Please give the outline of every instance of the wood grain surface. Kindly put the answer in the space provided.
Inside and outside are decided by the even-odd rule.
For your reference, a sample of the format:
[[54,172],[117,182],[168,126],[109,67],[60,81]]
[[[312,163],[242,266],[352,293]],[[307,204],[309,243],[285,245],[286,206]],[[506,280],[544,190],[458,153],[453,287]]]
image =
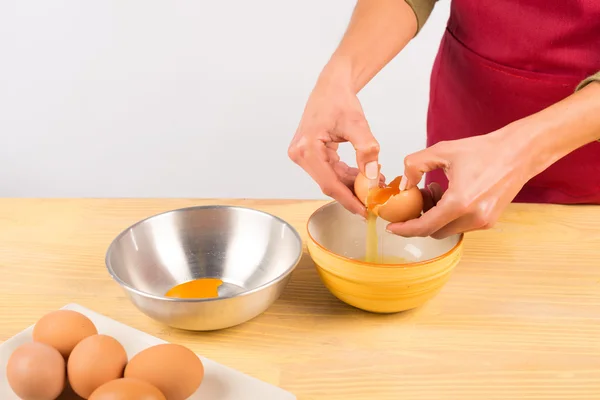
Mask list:
[[323,201],[119,199],[0,199],[0,341],[5,340],[34,322],[45,313],[72,301],[166,340],[183,344],[207,357],[295,393],[299,399],[360,400],[421,400],[600,399],[600,207],[512,204],[493,230],[466,234],[464,258],[441,293],[420,309],[393,315],[374,315],[349,307],[333,297],[321,283],[309,256],[305,255],[284,294],[266,313],[243,325],[219,332],[193,333],[170,329],[148,318],[136,310],[105,270],[104,254],[113,237],[137,220],[160,212],[186,206],[206,204],[238,204],[270,212],[292,223],[305,238],[305,220]]

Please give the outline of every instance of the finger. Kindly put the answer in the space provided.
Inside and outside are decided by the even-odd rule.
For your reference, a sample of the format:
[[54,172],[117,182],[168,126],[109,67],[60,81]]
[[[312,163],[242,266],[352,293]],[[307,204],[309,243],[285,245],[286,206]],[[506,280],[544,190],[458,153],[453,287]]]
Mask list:
[[[350,167],[345,163],[341,161],[339,155],[337,151],[339,144],[334,142],[327,142],[325,145],[327,150],[327,154],[329,159],[329,162],[332,166],[342,182],[353,190],[354,184],[355,179],[359,172],[357,168]],[[379,187],[385,186],[385,175],[379,173]]]
[[453,221],[432,234],[431,237],[438,239],[442,239],[456,234],[469,232],[479,230],[488,229],[492,227],[497,219],[497,213],[493,213],[490,217],[485,217],[480,214],[475,213],[471,213]]
[[429,187],[424,188],[420,189],[423,199],[423,212],[426,212],[435,206],[433,196]]
[[386,229],[395,234],[406,237],[426,237],[431,235],[458,218],[462,215],[459,207],[456,207],[456,203],[449,197],[444,196],[437,204],[418,218],[407,221],[406,222],[389,224]]
[[336,163],[340,162],[340,157],[338,153],[337,152],[337,147],[335,148],[331,148],[330,146],[326,145],[326,155],[327,153],[328,162],[332,165],[336,164]]
[[438,147],[433,146],[411,154],[405,157],[404,162],[405,169],[400,184],[400,190],[410,189],[410,188],[418,185],[424,174],[439,168],[448,168],[448,161],[439,154]]
[[366,217],[366,211],[364,206],[347,186],[341,182],[338,176],[329,162],[325,146],[324,147],[319,141],[320,145],[313,145],[305,149],[302,153],[302,157],[298,158],[298,163],[317,183],[320,187],[323,193],[339,202],[344,207],[351,212]]
[[469,217],[465,216],[458,219],[450,223],[431,235],[431,237],[438,239],[442,239],[457,234],[470,232],[480,230],[487,229],[491,226],[486,223],[483,223],[470,216]]
[[339,202],[342,206],[352,213],[366,217],[366,208],[354,194],[351,189],[338,178],[338,176],[330,165],[325,163],[320,171],[316,172],[312,172],[312,169],[307,171],[319,185],[323,193]]
[[356,152],[356,158],[358,169],[369,179],[378,179],[378,158],[380,149],[380,145],[373,135],[365,118],[362,117],[357,120],[353,120],[341,127],[342,133],[342,137],[346,140],[351,143]]
[[440,185],[435,182],[433,182],[426,187],[427,188],[420,189],[421,193],[423,197],[423,212],[426,212],[435,206],[439,201],[443,195],[443,191]]
[[358,168],[351,168],[345,163],[341,161],[338,152],[337,154],[338,143],[329,142],[325,144],[329,163],[332,167],[342,183],[348,187],[353,191],[354,182],[359,172]]
[[444,194],[444,192],[440,185],[436,182],[432,182],[428,187],[432,195],[434,206],[440,201]]
[[329,142],[325,142],[325,146],[329,149],[331,149],[335,151],[337,151],[339,147],[339,142],[331,141],[327,141]]
[[[356,168],[350,167],[342,161],[332,164],[334,170],[342,183],[349,187],[353,192],[354,188],[354,183],[360,171]],[[385,186],[385,176],[381,175],[380,174],[379,185],[381,187]]]
[[439,230],[429,235],[433,238],[438,239],[443,239],[460,233],[464,233],[481,229],[481,227],[476,227],[465,217],[456,220],[443,227]]
[[352,168],[343,162],[337,162],[331,165],[343,184],[352,189],[357,176],[360,171],[356,168]]
[[[325,142],[325,145],[330,155],[332,151],[333,152],[337,155],[337,151],[339,147],[339,143],[331,141],[327,141],[329,142]],[[339,159],[339,154],[338,156],[338,161]]]

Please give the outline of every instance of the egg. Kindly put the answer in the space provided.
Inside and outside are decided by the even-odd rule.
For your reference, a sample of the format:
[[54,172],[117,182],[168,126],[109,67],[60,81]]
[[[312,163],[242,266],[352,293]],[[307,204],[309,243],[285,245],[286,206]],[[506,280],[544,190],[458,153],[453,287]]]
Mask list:
[[55,400],[61,393],[65,386],[65,360],[59,351],[52,347],[43,343],[35,342],[30,342],[21,345],[13,351],[7,363],[6,370],[6,375],[7,381],[16,395],[23,400]]
[[97,334],[86,338],[77,344],[71,353],[67,363],[67,371],[69,383],[76,394],[86,399],[99,387],[108,382],[122,377],[124,369],[127,363],[127,355],[125,349],[117,340],[110,336],[101,334]]
[[121,378],[106,383],[99,387],[90,395],[89,400],[167,400],[161,391],[149,383],[138,379],[130,378]]
[[375,215],[390,223],[403,222],[419,217],[423,209],[423,197],[418,187],[413,187],[407,190],[400,190],[399,187],[402,176],[398,176],[388,184],[383,186],[379,186],[370,190],[369,187],[369,181],[363,174],[359,173],[354,183],[354,190],[356,197],[366,205],[368,210],[372,211]]
[[204,377],[204,367],[198,356],[186,347],[176,344],[161,344],[146,349],[138,353],[129,362],[123,375],[127,378],[135,378],[143,380],[153,385],[161,391],[168,400],[185,400],[195,392],[201,384]]
[[[356,196],[362,203],[366,205],[369,192],[369,186],[370,182],[368,178],[361,173],[358,173],[354,183],[354,192]],[[381,171],[381,165],[378,165],[378,176]],[[381,184],[378,180],[378,185],[380,188]]]
[[47,344],[57,349],[66,360],[73,349],[79,342],[85,338],[98,333],[96,327],[90,319],[82,314],[71,310],[59,310],[48,313],[41,318],[35,324],[32,335],[34,341]]

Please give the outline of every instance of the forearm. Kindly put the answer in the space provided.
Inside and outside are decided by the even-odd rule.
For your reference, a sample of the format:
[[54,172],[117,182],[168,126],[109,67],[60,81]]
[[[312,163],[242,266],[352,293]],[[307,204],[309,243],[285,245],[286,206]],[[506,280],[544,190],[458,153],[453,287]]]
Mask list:
[[321,74],[321,80],[334,80],[345,85],[349,85],[356,94],[388,63],[400,52],[415,35],[417,28],[417,19],[413,10],[404,0],[358,0],[348,27],[342,40]]
[[580,147],[600,139],[600,82],[592,82],[569,97],[531,116],[519,121],[513,125],[518,129],[508,129],[508,136],[513,135],[510,140],[514,143],[522,143],[515,148],[526,153],[534,154],[531,163],[532,176],[539,173],[561,158]]

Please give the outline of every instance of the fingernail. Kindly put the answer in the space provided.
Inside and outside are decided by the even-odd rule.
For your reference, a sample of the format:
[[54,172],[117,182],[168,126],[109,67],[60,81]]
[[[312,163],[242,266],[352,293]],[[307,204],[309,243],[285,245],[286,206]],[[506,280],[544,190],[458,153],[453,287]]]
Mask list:
[[377,179],[378,177],[378,164],[375,160],[366,164],[365,169],[366,177],[369,179]]
[[403,175],[400,182],[399,186],[399,190],[402,191],[406,189],[408,182],[407,178]]

